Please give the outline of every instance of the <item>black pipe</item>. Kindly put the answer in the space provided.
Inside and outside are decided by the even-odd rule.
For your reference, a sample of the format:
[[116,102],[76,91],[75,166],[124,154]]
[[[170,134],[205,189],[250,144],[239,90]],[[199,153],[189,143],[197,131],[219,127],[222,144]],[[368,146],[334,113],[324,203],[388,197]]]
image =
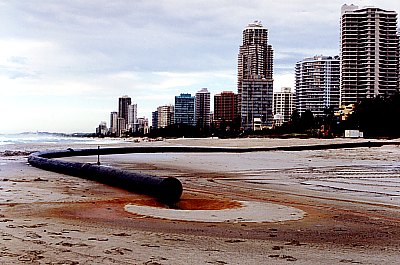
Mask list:
[[384,145],[400,145],[400,142],[380,142],[376,141],[372,142],[369,141],[365,142],[343,143],[309,145],[292,146],[276,147],[252,147],[248,148],[226,147],[184,147],[180,146],[178,147],[174,146],[152,147],[125,147],[93,149],[75,149],[68,148],[67,150],[55,151],[50,151],[38,153],[42,158],[56,158],[78,156],[107,155],[112,154],[144,153],[180,153],[184,152],[191,153],[213,153],[217,152],[232,153],[259,152],[274,151],[295,151],[318,150],[352,148],[367,147],[380,147]]
[[28,158],[28,162],[32,165],[39,168],[65,174],[76,176],[83,178],[126,189],[127,190],[147,194],[153,196],[167,203],[174,203],[179,201],[183,190],[181,182],[177,179],[172,177],[164,178],[97,165],[87,163],[69,162],[51,159],[64,157],[118,154],[137,153],[178,153],[182,152],[201,153],[213,153],[217,152],[234,153],[269,151],[293,151],[316,150],[367,147],[380,147],[384,145],[399,145],[399,142],[369,142],[343,143],[320,145],[312,145],[298,146],[276,147],[240,148],[218,147],[173,147],[169,146],[161,147],[131,147],[87,149],[80,149],[74,150],[70,148],[63,151],[52,151],[33,153]]
[[[51,159],[48,157],[58,157],[62,154],[65,154],[65,151],[50,151],[52,152],[33,153],[28,158],[28,162],[35,167],[59,173],[66,174],[90,180],[98,181],[98,182],[112,186],[122,188],[126,190],[144,194],[152,196],[168,204],[172,204],[178,201],[182,195],[183,189],[181,182],[177,179],[173,177],[164,178],[135,172],[121,170],[119,169],[87,163],[71,162]],[[68,151],[68,155],[63,156],[72,156],[69,154],[80,155],[85,155],[77,151]],[[90,150],[82,150],[83,153],[91,153]]]

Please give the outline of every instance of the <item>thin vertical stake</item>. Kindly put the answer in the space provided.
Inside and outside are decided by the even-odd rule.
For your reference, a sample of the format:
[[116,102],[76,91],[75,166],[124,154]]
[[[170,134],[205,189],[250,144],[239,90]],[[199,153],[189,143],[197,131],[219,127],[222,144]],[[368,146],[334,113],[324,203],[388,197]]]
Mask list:
[[[97,164],[98,165],[100,165],[100,151],[98,151]],[[98,150],[100,150],[100,146],[98,146]]]

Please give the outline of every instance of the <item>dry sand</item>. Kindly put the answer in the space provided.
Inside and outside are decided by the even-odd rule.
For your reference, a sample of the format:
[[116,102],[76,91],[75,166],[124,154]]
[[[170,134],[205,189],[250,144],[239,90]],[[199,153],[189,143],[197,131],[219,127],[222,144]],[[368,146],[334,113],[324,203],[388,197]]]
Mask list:
[[[283,264],[397,264],[400,259],[400,206],[398,194],[400,182],[399,146],[386,146],[379,148],[291,152],[267,152],[244,154],[148,154],[101,156],[102,164],[128,169],[133,169],[152,174],[178,177],[184,185],[184,193],[177,207],[196,216],[200,213],[223,213],[249,209],[248,215],[255,211],[245,205],[257,205],[254,216],[267,214],[272,211],[261,204],[288,210],[286,218],[295,212],[299,214],[294,220],[276,221],[268,219],[246,222],[233,216],[230,221],[206,222],[207,216],[199,214],[198,221],[178,220],[176,213],[171,216],[156,215],[168,210],[151,198],[77,178],[40,170],[29,166],[24,156],[0,156],[0,264]],[[141,145],[240,146],[265,146],[304,145],[312,143],[321,143],[321,140],[263,139],[222,140],[199,139],[195,140],[180,139]],[[36,146],[13,146],[13,150],[37,150],[57,148],[62,146],[41,144]],[[153,211],[140,214],[125,211],[126,205],[135,205]],[[138,145],[130,142],[108,144],[109,146]],[[83,161],[96,161],[93,157],[69,159]],[[335,142],[349,141],[335,138]],[[73,147],[88,147],[81,144]]]

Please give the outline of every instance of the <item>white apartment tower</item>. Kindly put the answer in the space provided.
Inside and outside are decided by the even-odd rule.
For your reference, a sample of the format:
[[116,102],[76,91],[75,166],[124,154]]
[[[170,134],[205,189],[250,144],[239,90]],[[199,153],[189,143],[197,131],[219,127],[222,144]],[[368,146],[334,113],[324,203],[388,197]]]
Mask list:
[[127,128],[129,131],[136,132],[138,120],[137,119],[137,104],[130,104],[132,105],[128,105],[128,113]]
[[273,97],[273,107],[274,121],[274,125],[279,126],[290,121],[293,110],[293,94],[290,87],[282,87],[280,92],[274,92]]
[[295,70],[295,103],[296,109],[301,115],[304,111],[309,110],[316,116],[323,116],[325,109],[332,107],[337,111],[339,107],[340,93],[340,61],[338,56],[333,57],[327,56],[313,56],[315,57],[305,59],[296,63]]
[[165,105],[163,106],[159,106],[157,109],[157,118],[158,128],[164,128],[174,123],[174,106],[172,105]]
[[355,104],[366,98],[371,98],[381,95],[392,95],[398,91],[399,73],[399,41],[397,33],[397,13],[394,11],[388,11],[373,7],[358,8],[358,6],[350,5],[343,5],[341,17],[341,76],[340,99],[341,105]]
[[273,53],[272,46],[268,44],[268,29],[264,27],[258,20],[250,24],[243,30],[243,42],[239,49],[238,60],[238,105],[241,118],[241,123],[244,130],[254,130],[254,121],[261,122],[261,127],[271,126],[273,121],[272,112],[273,90]]

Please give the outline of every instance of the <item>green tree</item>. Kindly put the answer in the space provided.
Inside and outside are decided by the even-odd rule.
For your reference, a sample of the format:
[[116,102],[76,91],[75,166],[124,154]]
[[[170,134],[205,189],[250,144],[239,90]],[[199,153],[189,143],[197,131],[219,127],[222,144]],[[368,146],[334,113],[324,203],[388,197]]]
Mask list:
[[311,110],[307,110],[302,113],[300,120],[300,125],[302,129],[302,131],[306,131],[311,129],[314,128],[315,122],[314,116]]
[[392,96],[378,96],[374,98],[366,99],[356,106],[354,113],[349,118],[345,125],[345,129],[358,129],[363,132],[365,137],[400,137],[400,94],[396,94]]

